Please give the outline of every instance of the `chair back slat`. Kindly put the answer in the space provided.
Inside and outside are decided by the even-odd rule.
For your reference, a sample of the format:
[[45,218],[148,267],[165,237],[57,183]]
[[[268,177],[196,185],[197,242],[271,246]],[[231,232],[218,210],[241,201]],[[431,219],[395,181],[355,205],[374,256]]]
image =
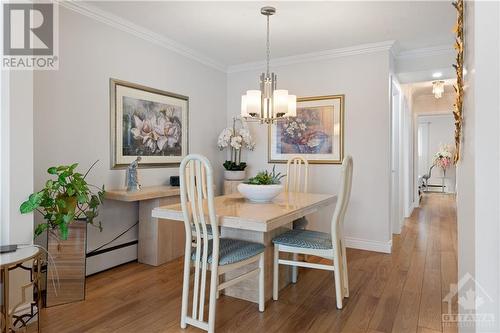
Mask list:
[[343,161],[341,171],[341,179],[338,196],[337,197],[337,202],[334,213],[332,219],[332,240],[338,242],[342,237],[342,231],[343,223],[345,215],[348,205],[350,197],[352,184],[353,161],[351,156],[346,156]]
[[[211,266],[212,271],[217,272],[219,237],[215,212],[213,186],[207,186],[207,184],[213,184],[213,170],[209,161],[203,156],[196,154],[192,154],[184,158],[181,164],[180,169],[181,205],[184,219],[186,234],[186,258],[190,258],[193,250],[195,251],[194,270],[193,298],[192,307],[192,317],[197,319],[203,322],[206,290],[206,279],[207,281],[209,238],[212,241],[212,252],[213,260]],[[212,235],[209,237],[207,223],[212,226]],[[211,279],[216,278],[217,274],[212,274]]]
[[[308,192],[308,163],[307,159],[300,155],[296,155],[289,158],[287,162],[286,180],[285,187],[285,192]],[[302,169],[305,171],[302,174]]]

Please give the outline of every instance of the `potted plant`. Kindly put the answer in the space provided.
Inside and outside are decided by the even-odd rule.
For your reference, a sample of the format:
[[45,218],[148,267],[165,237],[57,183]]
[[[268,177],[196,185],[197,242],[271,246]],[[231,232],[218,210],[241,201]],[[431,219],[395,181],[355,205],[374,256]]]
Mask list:
[[452,165],[452,160],[453,156],[452,149],[449,145],[445,145],[441,146],[439,151],[434,155],[434,165],[435,165],[441,168],[443,172],[442,181],[442,190],[444,193],[445,189],[445,184],[446,172],[448,168]]
[[95,220],[98,215],[98,209],[104,198],[104,186],[98,187],[90,184],[86,181],[86,177],[97,161],[84,174],[76,172],[77,164],[50,167],[46,172],[54,177],[46,181],[44,188],[30,195],[28,199],[20,205],[20,212],[24,214],[37,211],[43,216],[44,222],[37,225],[35,229],[35,237],[47,231],[47,250],[54,265],[48,265],[47,287],[46,302],[47,306],[61,304],[84,299],[85,286],[86,229],[87,223],[102,230],[101,222],[96,223]]
[[246,198],[251,201],[260,203],[269,202],[282,192],[283,188],[283,185],[281,185],[281,179],[286,176],[275,172],[275,167],[273,167],[272,172],[268,172],[267,170],[259,172],[257,175],[251,178],[247,181],[238,185],[238,191]]
[[[247,165],[245,162],[241,162],[241,151],[244,147],[251,151],[256,147],[248,129],[242,121],[238,118],[233,118],[233,128],[226,128],[222,130],[218,138],[218,148],[223,151],[226,147],[230,149],[230,160],[226,160],[223,165],[225,169],[224,176],[226,180],[243,180],[245,177],[245,169]],[[236,124],[238,120],[243,126],[237,129]]]

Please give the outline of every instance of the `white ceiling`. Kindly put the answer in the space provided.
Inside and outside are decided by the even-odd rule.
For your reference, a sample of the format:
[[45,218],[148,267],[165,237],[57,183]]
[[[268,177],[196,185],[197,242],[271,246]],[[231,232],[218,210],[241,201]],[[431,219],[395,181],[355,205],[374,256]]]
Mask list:
[[265,56],[265,18],[260,13],[260,8],[265,5],[274,5],[277,9],[277,15],[271,17],[271,57],[275,58],[390,40],[397,40],[400,51],[444,45],[452,45],[454,38],[451,30],[455,19],[455,10],[448,1],[412,2],[408,1],[320,2],[244,2],[240,1],[222,2],[198,2],[101,1],[90,3],[95,7],[118,16],[186,46],[226,66],[263,60]]

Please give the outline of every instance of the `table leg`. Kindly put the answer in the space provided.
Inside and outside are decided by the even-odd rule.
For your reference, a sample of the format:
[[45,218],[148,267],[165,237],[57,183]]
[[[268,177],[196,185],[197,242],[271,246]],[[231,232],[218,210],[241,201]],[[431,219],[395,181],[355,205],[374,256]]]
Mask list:
[[10,331],[11,323],[11,319],[9,313],[9,275],[8,266],[0,270],[1,275],[2,289],[2,307],[1,316],[2,314],[1,323],[2,333],[6,333]]
[[160,206],[169,205],[179,203],[179,197],[166,197],[147,200],[143,200],[139,202],[139,232],[138,255],[138,262],[158,266],[172,260],[184,255],[185,228],[182,222],[158,219],[151,216],[151,211]]
[[[245,240],[260,243],[266,245],[265,254],[265,299],[266,301],[272,298],[273,272],[273,264],[274,248],[271,240],[278,235],[289,230],[289,228],[280,228],[267,232],[261,232],[221,227],[221,237]],[[235,285],[224,289],[223,293],[229,296],[242,299],[256,303],[258,303],[258,278],[241,281]],[[279,274],[279,290],[290,284],[291,278],[289,266],[280,265]],[[253,269],[258,266],[256,262],[255,265],[242,268],[226,273],[225,276],[230,279],[240,275],[246,271]]]

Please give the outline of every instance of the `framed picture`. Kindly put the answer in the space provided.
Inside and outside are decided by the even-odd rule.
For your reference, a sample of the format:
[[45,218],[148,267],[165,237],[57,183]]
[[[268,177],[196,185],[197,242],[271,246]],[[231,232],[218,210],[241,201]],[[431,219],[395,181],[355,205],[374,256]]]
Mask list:
[[189,101],[188,97],[115,79],[110,79],[111,149],[111,167],[115,169],[125,167],[135,160],[137,156],[142,156],[140,167],[150,167],[176,165],[188,154],[188,111]]
[[308,159],[308,163],[325,164],[341,164],[343,157],[344,105],[344,95],[334,95],[330,96],[306,97],[297,99],[297,117],[277,122],[269,126],[268,145],[268,159],[269,163],[286,163],[290,156],[301,155]]

